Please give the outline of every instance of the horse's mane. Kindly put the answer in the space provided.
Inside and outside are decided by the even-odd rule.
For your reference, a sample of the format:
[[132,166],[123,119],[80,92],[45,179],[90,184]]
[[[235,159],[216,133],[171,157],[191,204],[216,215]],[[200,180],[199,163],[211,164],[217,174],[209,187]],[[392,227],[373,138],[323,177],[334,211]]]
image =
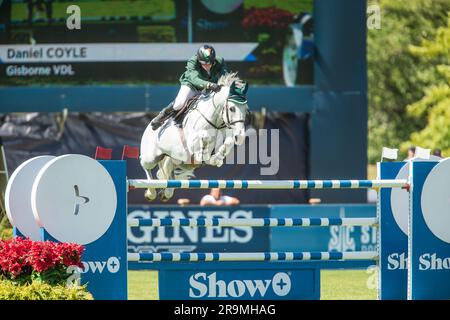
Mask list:
[[237,76],[238,72],[227,72],[219,78],[218,83],[219,85],[226,86],[231,86],[234,81],[239,80],[241,79]]

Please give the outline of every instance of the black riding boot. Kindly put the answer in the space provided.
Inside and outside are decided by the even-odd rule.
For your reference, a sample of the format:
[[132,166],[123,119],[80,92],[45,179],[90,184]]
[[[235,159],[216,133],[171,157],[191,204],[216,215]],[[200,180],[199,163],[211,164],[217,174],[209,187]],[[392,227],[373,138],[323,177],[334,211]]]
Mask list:
[[174,105],[174,101],[172,101],[169,105],[162,110],[161,111],[152,121],[151,124],[153,130],[155,130],[159,128],[164,122],[170,114],[174,111],[173,106]]

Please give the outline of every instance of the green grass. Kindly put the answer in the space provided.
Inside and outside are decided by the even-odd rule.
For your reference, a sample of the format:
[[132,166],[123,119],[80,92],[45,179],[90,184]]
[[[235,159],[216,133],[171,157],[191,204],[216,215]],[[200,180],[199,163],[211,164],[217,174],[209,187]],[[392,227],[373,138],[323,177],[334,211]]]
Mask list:
[[[321,270],[321,300],[376,300],[377,298],[376,282],[377,278],[373,273],[369,273],[365,270]],[[370,287],[374,289],[368,289],[368,282]],[[376,283],[373,283],[374,279]]]
[[[376,289],[369,289],[367,283],[371,284],[371,281],[377,278],[373,273],[369,273],[365,270],[321,270],[321,300],[377,300],[377,293]],[[128,287],[130,300],[158,300],[158,294],[157,271],[129,271],[129,283]],[[371,287],[376,287],[376,283]]]
[[129,300],[158,300],[158,286],[157,271],[128,271],[128,294]]

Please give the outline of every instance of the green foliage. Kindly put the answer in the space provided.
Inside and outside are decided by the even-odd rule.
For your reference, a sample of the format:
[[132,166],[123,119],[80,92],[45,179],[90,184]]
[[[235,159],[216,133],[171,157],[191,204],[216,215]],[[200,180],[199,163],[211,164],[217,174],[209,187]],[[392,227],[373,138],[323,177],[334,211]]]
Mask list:
[[0,280],[0,300],[93,300],[92,295],[87,291],[85,286],[78,286],[71,288],[62,285],[54,286],[45,283],[33,282],[30,284],[21,285],[7,280]]
[[418,101],[407,106],[407,112],[409,116],[418,119],[425,119],[426,122],[420,131],[412,133],[409,140],[402,145],[401,149],[406,150],[409,145],[417,145],[433,149],[440,148],[444,156],[450,156],[450,51],[450,13],[449,11],[447,26],[438,29],[434,40],[424,39],[421,46],[410,46],[410,52],[422,60],[430,66],[424,73],[434,73],[437,79],[436,83],[429,86],[425,89],[425,95]]
[[5,213],[2,218],[0,222],[0,239],[4,240],[13,238],[12,237],[12,227]]
[[[62,284],[66,279],[67,277],[66,268],[62,266],[58,266],[58,267],[46,270],[42,272],[38,272],[34,270],[32,271],[31,276],[31,282],[48,283],[46,284],[55,285]],[[28,278],[24,277],[24,281]]]
[[253,78],[252,83],[259,84],[268,84],[273,83],[273,79],[279,77],[281,77],[281,73],[282,71],[281,66],[277,65],[273,65],[265,64],[266,65],[261,65],[249,68],[248,73],[249,71],[249,79],[251,76],[252,80]]
[[261,8],[274,7],[286,10],[291,12],[297,14],[302,11],[305,12],[312,12],[313,8],[313,0],[254,0],[244,0],[244,8],[247,9],[254,7],[257,8]]
[[0,239],[3,240],[11,239],[13,234],[12,228],[6,228],[4,229],[0,229]]
[[142,42],[152,42],[150,43],[165,42],[172,43],[176,41],[175,31],[173,27],[169,26],[138,26],[137,29],[139,36],[139,41]]
[[[170,18],[175,16],[175,5],[173,0],[156,1],[140,0],[116,1],[82,1],[73,3],[80,7],[82,19],[106,16],[147,16],[158,17],[163,20]],[[28,16],[28,8],[26,3],[12,3],[11,16],[13,20],[25,20]],[[59,2],[53,1],[52,7],[54,18],[68,18],[67,9],[69,2]]]
[[[435,68],[430,68],[430,62],[423,59],[411,50],[412,46],[418,46],[425,41],[433,39],[438,28],[446,24],[447,14],[450,10],[450,2],[446,0],[382,0],[378,2],[381,8],[381,29],[368,30],[367,48],[369,92],[369,148],[368,152],[369,162],[374,163],[379,159],[382,146],[397,147],[409,140],[411,133],[418,131],[426,125],[426,116],[416,117],[407,111],[407,106],[412,104],[421,99],[426,93],[426,88],[439,82],[442,77]],[[442,62],[443,57],[432,57],[434,63]],[[373,4],[369,0],[368,5]]]
[[270,34],[268,33],[260,33],[259,35],[258,33],[257,40],[259,44],[263,44],[269,41],[270,39]]

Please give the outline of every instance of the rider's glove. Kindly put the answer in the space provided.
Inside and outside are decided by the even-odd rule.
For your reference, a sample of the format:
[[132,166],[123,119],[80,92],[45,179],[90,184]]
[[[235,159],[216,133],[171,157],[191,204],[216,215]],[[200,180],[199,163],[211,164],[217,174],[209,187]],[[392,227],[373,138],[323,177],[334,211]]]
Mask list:
[[221,88],[221,86],[215,83],[209,82],[208,81],[207,88],[209,90],[211,90],[215,92],[219,92]]

